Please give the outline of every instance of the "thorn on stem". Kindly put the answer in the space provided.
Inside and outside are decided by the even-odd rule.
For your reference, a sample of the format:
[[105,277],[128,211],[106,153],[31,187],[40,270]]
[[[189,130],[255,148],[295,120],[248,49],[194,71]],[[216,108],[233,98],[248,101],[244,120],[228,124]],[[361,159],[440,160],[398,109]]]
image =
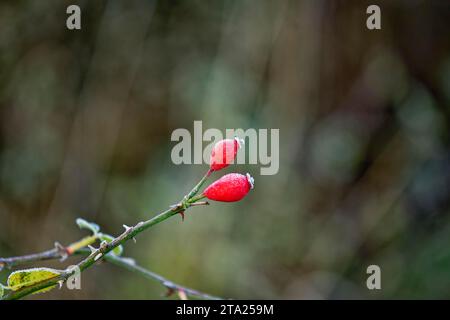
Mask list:
[[169,297],[173,295],[175,291],[173,288],[169,287],[167,287],[167,290],[165,294],[164,295],[165,297]]
[[63,246],[58,242],[55,242],[54,245],[55,248],[60,255],[61,256],[59,260],[61,262],[65,261],[68,257],[68,256],[72,254],[74,252],[71,252],[70,248],[67,248]]
[[179,214],[181,215],[182,221],[183,222],[184,222],[185,216],[185,211],[180,211]]
[[67,251],[65,250],[67,249],[58,242],[54,242],[54,245],[55,249],[59,251],[59,252],[63,251]]
[[184,290],[180,289],[178,289],[178,292],[177,292],[180,299],[181,300],[188,300],[188,298]]
[[102,256],[102,253],[100,253],[94,257],[94,261],[95,261],[99,260]]
[[[183,209],[183,204],[181,201],[180,203],[173,205],[170,206],[170,209],[174,211],[178,210]],[[183,200],[186,201],[186,200],[187,199]]]

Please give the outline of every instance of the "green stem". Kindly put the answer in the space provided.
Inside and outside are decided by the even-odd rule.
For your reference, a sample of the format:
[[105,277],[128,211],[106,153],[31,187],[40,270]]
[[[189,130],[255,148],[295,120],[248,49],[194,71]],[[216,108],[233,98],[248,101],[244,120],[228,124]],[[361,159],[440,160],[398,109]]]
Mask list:
[[189,193],[186,197],[186,200],[190,200],[197,194],[199,190],[205,182],[210,175],[211,175],[212,171],[210,168],[199,182]]
[[[99,260],[103,259],[107,254],[115,248],[121,245],[127,241],[136,237],[140,233],[149,228],[187,209],[192,206],[193,202],[186,201],[186,199],[190,199],[194,196],[210,174],[212,170],[208,170],[205,176],[200,181],[183,200],[182,203],[167,210],[144,222],[140,222],[132,227],[127,227],[123,233],[108,243],[104,242],[86,258],[79,263],[77,265],[80,271],[83,271],[91,266]],[[57,276],[17,290],[10,292],[2,298],[5,300],[19,299],[40,290],[57,284],[61,282],[65,282],[74,272],[72,268]]]
[[193,196],[188,202],[192,204],[206,197],[204,196],[206,195],[201,194],[199,195]]
[[[205,293],[177,284],[172,281],[167,279],[162,276],[140,266],[136,264],[129,258],[119,257],[112,254],[108,254],[103,258],[108,262],[140,275],[146,278],[157,282],[168,289],[169,293],[183,291],[189,296],[190,296],[202,299],[215,300],[224,300],[222,298]],[[30,255],[8,258],[0,258],[2,261],[14,259],[15,266],[25,263],[34,262],[46,259],[59,259],[67,255],[75,254],[88,255],[92,252],[85,247],[92,244],[98,239],[98,235],[93,235],[84,238],[67,246],[64,250],[58,250],[54,249]],[[208,203],[203,203],[199,202],[192,205],[205,205]],[[53,252],[50,256],[47,252]]]

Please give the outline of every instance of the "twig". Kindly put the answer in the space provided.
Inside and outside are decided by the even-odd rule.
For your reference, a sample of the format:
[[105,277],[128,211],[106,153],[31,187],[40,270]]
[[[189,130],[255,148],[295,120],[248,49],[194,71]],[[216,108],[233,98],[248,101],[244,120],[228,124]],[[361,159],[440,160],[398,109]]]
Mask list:
[[79,249],[87,246],[93,244],[97,240],[97,236],[93,235],[84,238],[65,247],[55,241],[55,248],[38,253],[26,255],[13,257],[4,258],[0,258],[0,272],[4,267],[9,269],[21,265],[34,262],[41,261],[59,259],[62,261]]
[[[81,272],[88,268],[98,261],[106,257],[109,252],[131,239],[133,239],[139,234],[145,230],[179,213],[182,213],[189,208],[195,203],[190,201],[197,193],[212,171],[210,169],[206,174],[194,188],[185,196],[181,202],[167,210],[144,222],[140,222],[132,227],[126,227],[124,232],[110,242],[109,243],[103,242],[102,243],[99,248],[93,250],[88,257],[81,261],[77,266]],[[72,269],[66,270],[59,275],[34,284],[29,286],[23,287],[15,291],[11,291],[3,297],[3,300],[19,299],[40,290],[66,281],[75,271],[72,267]]]
[[34,254],[27,255],[14,257],[4,258],[0,258],[0,271],[4,268],[11,268],[15,266],[24,264],[32,262],[47,260],[57,259],[61,258],[61,254],[57,248],[53,248],[53,249]]
[[139,274],[151,280],[155,280],[168,289],[169,296],[173,292],[184,292],[186,295],[209,300],[223,300],[222,298],[204,293],[175,283],[163,277],[132,262],[127,258],[120,257],[110,254],[105,256],[105,260],[113,264],[128,270]]

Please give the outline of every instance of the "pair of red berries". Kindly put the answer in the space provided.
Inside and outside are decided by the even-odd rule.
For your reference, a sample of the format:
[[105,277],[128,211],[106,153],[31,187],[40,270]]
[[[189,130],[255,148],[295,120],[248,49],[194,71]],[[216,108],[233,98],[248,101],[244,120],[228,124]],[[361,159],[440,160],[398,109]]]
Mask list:
[[[253,189],[254,184],[254,180],[248,173],[244,175],[236,173],[231,173],[224,176],[210,185],[204,190],[203,195],[210,200],[226,202],[231,202],[238,201],[245,197],[250,190]],[[236,138],[234,139],[225,139],[218,142],[213,147],[210,158],[210,172],[221,170],[231,164],[236,157],[238,151],[243,141]]]

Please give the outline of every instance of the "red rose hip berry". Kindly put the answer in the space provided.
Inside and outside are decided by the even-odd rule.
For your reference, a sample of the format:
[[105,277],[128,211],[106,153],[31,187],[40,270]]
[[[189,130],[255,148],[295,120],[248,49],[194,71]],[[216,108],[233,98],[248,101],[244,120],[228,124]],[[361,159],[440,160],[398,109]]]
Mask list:
[[227,139],[221,140],[215,144],[212,150],[210,158],[210,171],[217,171],[226,167],[232,163],[235,158],[240,147],[243,141],[236,137],[237,138],[231,139]]
[[203,195],[211,200],[225,202],[231,202],[238,201],[245,197],[251,188],[253,190],[254,180],[249,174],[245,175],[235,173],[231,173],[224,176],[218,180],[213,183],[204,190]]

